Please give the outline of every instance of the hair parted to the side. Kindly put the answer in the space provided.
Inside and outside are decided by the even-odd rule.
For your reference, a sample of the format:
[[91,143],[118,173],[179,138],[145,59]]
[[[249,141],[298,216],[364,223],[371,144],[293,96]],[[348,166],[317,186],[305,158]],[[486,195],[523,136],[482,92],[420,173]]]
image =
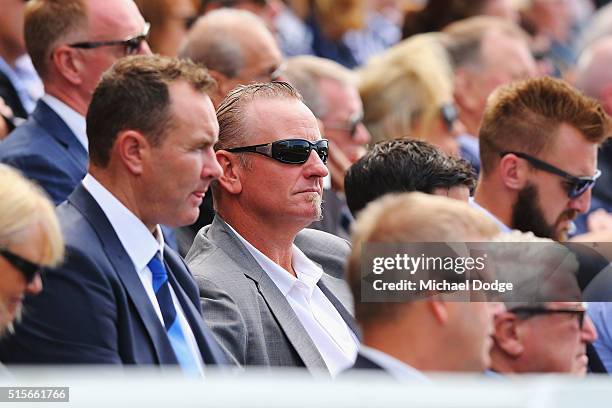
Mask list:
[[489,217],[462,201],[416,192],[411,193],[389,194],[370,203],[358,216],[352,235],[352,250],[348,260],[347,271],[347,280],[355,301],[355,317],[360,324],[390,319],[396,311],[401,310],[402,302],[361,302],[361,264],[364,245],[370,243],[393,243],[397,244],[435,242],[467,242],[480,239],[490,240],[500,232],[497,226]]
[[409,139],[397,139],[377,143],[359,160],[350,167],[345,177],[345,192],[347,203],[352,214],[356,216],[368,203],[385,194],[416,191],[431,193],[437,188],[451,188],[457,186],[465,186],[472,190],[476,184],[476,175],[470,164],[465,160],[446,155],[427,142]]
[[217,110],[217,117],[219,124],[219,137],[218,141],[215,145],[215,150],[222,150],[243,145],[249,137],[249,130],[246,125],[247,111],[250,104],[255,100],[282,99],[293,99],[301,102],[302,98],[300,94],[293,86],[286,82],[276,81],[265,83],[256,83],[245,85],[241,85],[232,90],[222,101]]
[[87,115],[87,131],[89,142],[89,154],[91,163],[104,168],[110,160],[110,152],[119,132],[130,129],[142,132],[154,145],[159,144],[166,129],[172,125],[172,115],[169,85],[175,82],[183,81],[189,84],[194,90],[205,93],[215,88],[215,82],[206,69],[188,60],[156,55],[151,56],[141,55],[121,58],[104,74],[94,93]]
[[481,161],[483,174],[491,172],[500,160],[499,154],[504,151],[519,151],[536,156],[550,148],[555,142],[558,130],[562,123],[570,125],[580,132],[587,141],[598,144],[610,135],[611,125],[610,119],[599,102],[586,96],[562,80],[549,77],[539,77],[513,83],[499,88],[489,97],[479,132]]
[[32,238],[27,234],[31,227],[38,226],[38,232],[43,234],[42,247],[37,249],[39,256],[39,263],[46,266],[55,266],[62,261],[64,253],[64,243],[54,206],[43,190],[39,186],[28,180],[21,173],[9,166],[0,163],[0,247],[6,248]]
[[85,0],[31,0],[26,3],[24,25],[24,34],[27,51],[39,76],[44,80],[48,73],[48,65],[51,61],[51,52],[58,43],[71,35],[86,31],[88,10]]

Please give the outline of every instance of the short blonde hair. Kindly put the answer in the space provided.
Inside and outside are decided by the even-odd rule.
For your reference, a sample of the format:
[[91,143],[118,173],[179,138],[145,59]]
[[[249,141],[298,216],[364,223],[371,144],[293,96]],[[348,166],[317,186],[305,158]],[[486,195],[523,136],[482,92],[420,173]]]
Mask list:
[[35,261],[46,266],[55,266],[62,260],[64,252],[64,242],[54,207],[42,189],[25,178],[17,170],[0,163],[0,247],[6,247],[18,243],[27,238],[24,234],[31,226],[38,225],[44,237],[43,246],[40,250],[40,259]]
[[[429,33],[411,37],[392,47],[380,56],[372,58],[368,64],[358,72],[359,78],[359,90],[364,106],[364,122],[372,136],[374,142],[410,136],[422,140],[427,140],[427,135],[442,106],[453,101],[453,72],[447,52],[441,41],[443,35],[439,33]],[[418,119],[421,123],[421,134],[415,134],[415,123]]]
[[361,302],[361,264],[364,245],[371,243],[398,243],[449,242],[467,242],[478,239],[491,239],[499,233],[497,225],[486,215],[462,201],[416,192],[411,193],[389,194],[368,204],[358,216],[352,236],[352,251],[349,257],[347,269],[347,279],[355,301],[355,315],[359,322],[371,321],[396,312],[400,309],[401,303],[387,302]]

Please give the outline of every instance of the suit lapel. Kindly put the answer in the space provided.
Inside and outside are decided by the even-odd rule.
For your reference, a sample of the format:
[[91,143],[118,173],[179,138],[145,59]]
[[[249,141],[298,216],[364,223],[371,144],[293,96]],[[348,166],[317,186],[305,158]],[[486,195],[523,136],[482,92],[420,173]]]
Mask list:
[[[164,257],[168,274],[169,282],[173,289],[182,308],[184,314],[194,335],[205,364],[227,364],[228,362],[209,329],[204,324],[200,309],[196,308],[195,304],[199,304],[198,292],[197,287],[186,268],[175,253],[166,245],[164,252]],[[190,297],[184,288],[185,288],[190,292],[192,292]]]
[[36,108],[32,114],[33,119],[54,138],[67,150],[69,156],[74,160],[76,165],[85,172],[88,165],[88,154],[86,150],[64,121],[44,102],[41,99],[37,104]]
[[335,295],[334,297],[333,291],[328,288],[329,284],[331,288],[335,283],[332,278],[324,274],[319,281],[317,285],[323,293],[330,301],[339,313],[345,322],[353,332],[358,339],[361,339],[361,332],[356,323],[352,315],[348,311],[345,307]]
[[77,208],[93,227],[101,241],[108,259],[112,264],[117,274],[122,282],[150,337],[160,364],[177,364],[176,358],[164,329],[146,293],[130,259],[118,238],[110,223],[99,206],[83,186],[79,184],[69,198],[69,202]]
[[266,302],[271,312],[277,320],[279,325],[307,368],[328,368],[311,338],[306,331],[286,299],[277,287],[234,233],[220,217],[216,216],[211,226],[212,239],[217,242],[219,247],[224,249],[243,269],[246,276],[256,282],[257,288]]

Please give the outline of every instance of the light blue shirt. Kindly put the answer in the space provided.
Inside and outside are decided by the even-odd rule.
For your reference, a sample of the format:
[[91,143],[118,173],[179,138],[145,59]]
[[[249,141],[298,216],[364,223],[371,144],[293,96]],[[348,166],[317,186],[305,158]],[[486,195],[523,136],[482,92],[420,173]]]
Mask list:
[[17,60],[13,68],[0,56],[0,71],[6,75],[13,86],[22,105],[29,114],[34,110],[38,99],[42,94],[42,83],[33,69],[29,57],[25,56]]
[[[83,185],[99,205],[111,224],[128,256],[131,260],[148,297],[159,319],[160,323],[164,328],[164,320],[153,288],[152,273],[148,267],[148,263],[159,250],[163,258],[164,241],[160,227],[156,225],[156,237],[152,234],[144,224],[109,191],[92,176],[89,172],[82,181]],[[172,299],[180,325],[186,337],[187,345],[199,367],[201,375],[203,374],[204,364],[194,335],[173,289],[169,286]]]
[[598,336],[597,340],[593,344],[593,345],[600,359],[608,372],[612,374],[612,302],[589,302],[588,305],[587,312],[594,324],[596,328]]
[[422,372],[382,351],[361,344],[360,350],[360,354],[367,358],[381,367],[393,376],[396,380],[403,381],[413,381],[430,382],[429,378],[425,376]]

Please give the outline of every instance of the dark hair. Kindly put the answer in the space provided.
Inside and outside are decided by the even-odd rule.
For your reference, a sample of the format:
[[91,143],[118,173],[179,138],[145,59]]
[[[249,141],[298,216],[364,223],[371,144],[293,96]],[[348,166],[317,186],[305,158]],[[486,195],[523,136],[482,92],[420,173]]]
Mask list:
[[465,160],[447,156],[432,145],[423,141],[408,139],[396,139],[378,143],[364,156],[350,167],[345,177],[345,191],[347,203],[351,213],[355,216],[370,202],[383,195],[393,192],[408,192],[417,191],[425,193],[431,193],[437,188],[449,188],[460,185],[464,185],[471,189],[475,188],[476,180],[476,175],[470,164]]
[[440,31],[450,23],[480,14],[485,6],[488,0],[429,0],[423,9],[406,14],[403,25],[402,32],[402,38],[406,38],[416,34]]
[[119,132],[129,129],[140,131],[155,145],[160,143],[165,130],[172,124],[169,85],[174,82],[185,81],[197,91],[206,92],[215,87],[215,82],[205,69],[187,60],[155,55],[151,56],[132,56],[120,59],[103,76],[94,93],[87,115],[87,131],[89,143],[89,155],[91,163],[104,168],[110,160],[110,152]]

